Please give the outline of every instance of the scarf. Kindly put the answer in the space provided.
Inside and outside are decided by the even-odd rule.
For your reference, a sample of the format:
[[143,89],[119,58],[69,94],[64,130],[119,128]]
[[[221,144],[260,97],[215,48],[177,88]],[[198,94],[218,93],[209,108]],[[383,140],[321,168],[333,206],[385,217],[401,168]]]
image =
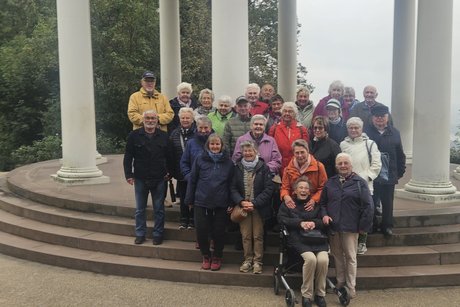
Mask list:
[[255,158],[253,161],[248,161],[244,160],[244,157],[241,161],[242,164],[245,171],[252,172],[256,166],[259,160],[259,158],[257,154]]
[[309,154],[306,162],[300,167],[296,159],[294,158],[293,162],[294,166],[298,169],[300,174],[304,174],[305,172],[308,168],[311,162],[311,155]]
[[210,151],[208,149],[206,150],[208,154],[213,161],[215,163],[216,163],[222,158],[223,154],[222,152],[216,153],[214,153]]

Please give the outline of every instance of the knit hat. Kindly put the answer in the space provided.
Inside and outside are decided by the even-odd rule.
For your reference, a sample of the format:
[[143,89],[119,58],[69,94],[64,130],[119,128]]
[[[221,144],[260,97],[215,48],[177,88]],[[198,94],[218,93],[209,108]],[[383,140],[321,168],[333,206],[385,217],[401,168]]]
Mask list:
[[341,105],[340,101],[339,101],[336,99],[331,99],[327,102],[326,107],[326,108],[331,107],[335,108],[340,110],[341,109]]

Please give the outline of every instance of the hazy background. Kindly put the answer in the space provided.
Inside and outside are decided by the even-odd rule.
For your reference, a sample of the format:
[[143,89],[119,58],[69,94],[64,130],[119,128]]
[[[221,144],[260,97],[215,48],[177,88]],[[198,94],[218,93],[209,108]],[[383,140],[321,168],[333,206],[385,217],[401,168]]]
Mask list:
[[[345,85],[354,87],[357,99],[363,100],[362,91],[365,85],[370,84],[375,85],[379,91],[378,101],[391,106],[392,59],[393,43],[393,23],[394,1],[382,0],[297,0],[297,7],[298,21],[301,25],[299,41],[300,47],[298,60],[308,69],[307,79],[316,87],[310,98],[316,103],[326,95],[330,83],[335,80],[341,80]],[[460,124],[460,99],[456,99],[460,94],[460,62],[458,58],[460,51],[460,1],[454,1],[453,22],[452,102],[451,107],[451,131],[454,135]]]

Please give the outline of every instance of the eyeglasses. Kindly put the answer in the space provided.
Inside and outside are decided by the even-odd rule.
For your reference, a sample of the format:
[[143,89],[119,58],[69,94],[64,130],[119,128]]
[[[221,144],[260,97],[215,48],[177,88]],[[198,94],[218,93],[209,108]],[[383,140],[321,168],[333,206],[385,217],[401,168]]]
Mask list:
[[322,126],[315,126],[314,125],[313,130],[324,130],[324,127]]

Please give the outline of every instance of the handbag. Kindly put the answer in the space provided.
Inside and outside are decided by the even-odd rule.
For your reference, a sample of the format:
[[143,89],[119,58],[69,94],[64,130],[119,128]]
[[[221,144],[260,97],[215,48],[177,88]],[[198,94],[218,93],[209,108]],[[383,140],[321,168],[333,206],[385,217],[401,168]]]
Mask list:
[[305,244],[320,244],[327,243],[329,237],[318,229],[313,229],[311,230],[300,230],[300,235],[302,239]]
[[[381,152],[381,169],[378,176],[374,180],[378,183],[384,183],[388,182],[389,178],[389,154],[385,152]],[[371,142],[370,149],[367,145],[367,139],[366,141],[366,147],[368,154],[369,163],[370,165],[372,161],[371,152],[372,146],[373,146],[375,142]]]
[[248,213],[245,211],[244,211],[242,207],[238,205],[236,205],[233,209],[230,216],[231,221],[235,223],[239,223],[245,219],[247,217]]

